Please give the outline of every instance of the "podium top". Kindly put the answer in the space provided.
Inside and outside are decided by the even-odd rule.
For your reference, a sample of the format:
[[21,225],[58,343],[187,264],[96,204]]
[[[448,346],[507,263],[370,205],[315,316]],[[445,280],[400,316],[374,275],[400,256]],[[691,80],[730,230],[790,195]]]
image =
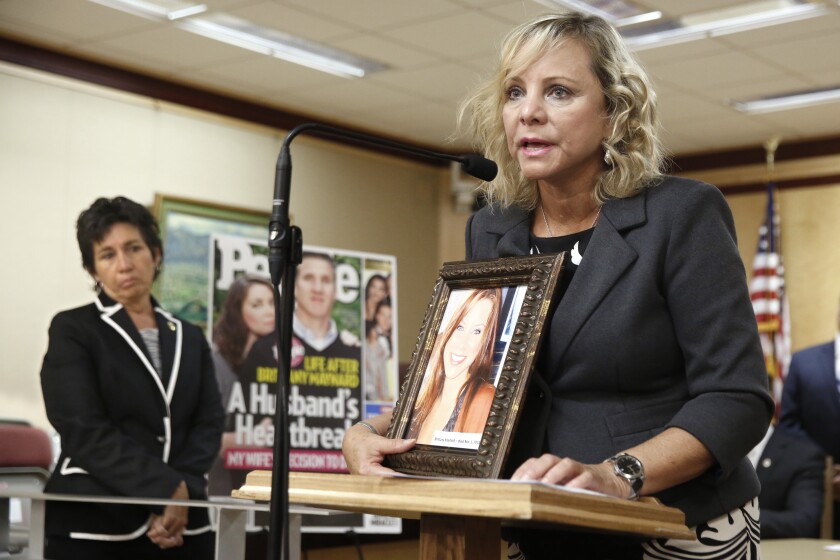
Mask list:
[[[514,483],[509,481],[476,479],[441,479],[367,476],[292,472],[289,479],[289,503],[406,518],[419,518],[424,514],[436,514],[494,518],[513,524],[557,524],[573,528],[628,534],[652,538],[695,539],[694,533],[686,526],[683,511],[665,506],[653,498],[632,501],[611,497],[571,491],[538,483]],[[253,471],[247,475],[246,484],[232,492],[232,497],[268,501],[271,495],[271,471]]]

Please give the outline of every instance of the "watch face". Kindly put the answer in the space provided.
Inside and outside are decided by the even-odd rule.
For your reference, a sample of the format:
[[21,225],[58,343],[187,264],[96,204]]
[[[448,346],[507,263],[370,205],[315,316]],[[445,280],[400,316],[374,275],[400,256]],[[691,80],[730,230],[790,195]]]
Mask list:
[[621,455],[615,458],[616,465],[620,471],[629,475],[636,477],[642,475],[642,468],[640,462],[634,457],[627,455]]

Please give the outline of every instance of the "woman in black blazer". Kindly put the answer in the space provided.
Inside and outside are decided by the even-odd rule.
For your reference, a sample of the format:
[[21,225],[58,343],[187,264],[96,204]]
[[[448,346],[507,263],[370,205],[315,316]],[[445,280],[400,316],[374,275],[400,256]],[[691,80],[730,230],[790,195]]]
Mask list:
[[[528,529],[509,534],[511,558],[678,559],[701,557],[752,559],[758,557],[758,480],[745,455],[762,439],[775,407],[768,392],[765,367],[729,208],[718,189],[701,183],[662,175],[663,155],[657,136],[656,100],[649,79],[630,54],[617,31],[600,18],[574,13],[539,17],[516,28],[505,38],[496,72],[466,100],[461,115],[479,150],[499,164],[499,176],[483,188],[489,204],[470,219],[466,234],[468,260],[567,251],[556,310],[547,323],[536,369],[508,463],[510,477],[588,489],[622,498],[652,495],[686,513],[686,523],[696,529],[698,541],[657,540],[641,543],[633,539]],[[352,472],[385,474],[380,457],[412,447],[412,440],[382,441],[365,426],[347,431],[344,448]],[[374,418],[367,423],[384,434],[389,418]]]
[[[220,446],[223,415],[209,347],[201,330],[164,310],[150,294],[163,256],[157,223],[146,208],[125,198],[97,199],[77,220],[77,236],[84,266],[95,280],[97,295],[93,304],[62,312],[53,317],[49,332],[49,344],[40,376],[48,418],[61,437],[61,454],[46,488],[46,492],[170,499],[206,499],[206,474]],[[46,556],[52,560],[112,558],[212,558],[214,538],[206,510],[174,505],[155,507],[50,501],[46,513]]]

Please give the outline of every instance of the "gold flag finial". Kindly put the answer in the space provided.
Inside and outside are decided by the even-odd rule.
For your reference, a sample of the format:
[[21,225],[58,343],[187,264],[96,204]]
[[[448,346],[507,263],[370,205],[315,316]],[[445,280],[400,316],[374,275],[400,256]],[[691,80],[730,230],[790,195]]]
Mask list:
[[781,136],[777,135],[764,142],[764,146],[766,153],[767,171],[771,179],[774,172],[775,154],[781,140]]

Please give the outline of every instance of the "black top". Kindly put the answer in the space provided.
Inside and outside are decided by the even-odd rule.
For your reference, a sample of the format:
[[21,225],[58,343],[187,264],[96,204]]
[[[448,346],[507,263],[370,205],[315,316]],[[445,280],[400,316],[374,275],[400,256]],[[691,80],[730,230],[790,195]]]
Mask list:
[[538,237],[532,234],[530,236],[530,242],[534,253],[547,254],[565,252],[567,253],[557,291],[557,301],[561,300],[573,278],[580,261],[577,256],[583,256],[595,227],[574,234],[552,237]]

